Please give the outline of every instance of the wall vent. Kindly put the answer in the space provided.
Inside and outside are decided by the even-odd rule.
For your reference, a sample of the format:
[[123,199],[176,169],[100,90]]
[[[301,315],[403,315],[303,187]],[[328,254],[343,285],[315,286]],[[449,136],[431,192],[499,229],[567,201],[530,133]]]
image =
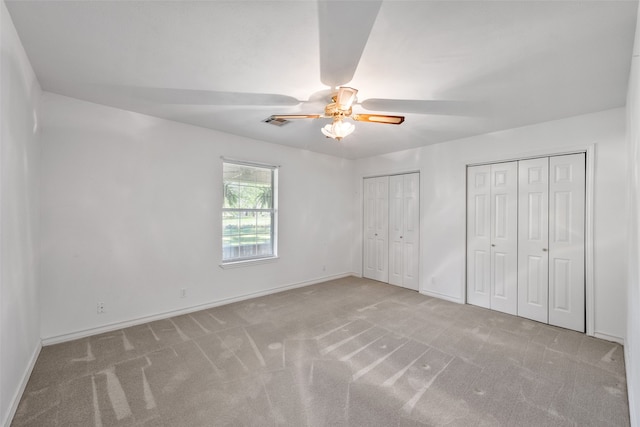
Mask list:
[[263,122],[273,125],[278,126],[282,126],[288,123],[289,123],[289,121],[285,119],[273,117],[274,116],[271,116],[263,120]]

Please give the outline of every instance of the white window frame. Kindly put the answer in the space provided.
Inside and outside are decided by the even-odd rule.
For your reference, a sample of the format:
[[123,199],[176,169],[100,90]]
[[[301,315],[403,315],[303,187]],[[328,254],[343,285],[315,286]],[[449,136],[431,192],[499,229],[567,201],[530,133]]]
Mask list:
[[[261,255],[246,257],[224,258],[224,250],[221,254],[222,261],[219,266],[225,269],[272,262],[278,259],[278,241],[277,237],[278,225],[278,174],[279,166],[247,161],[226,158],[222,157],[222,169],[223,173],[222,182],[222,189],[223,193],[220,224],[221,228],[221,250],[223,247],[223,240],[224,236],[222,219],[225,212],[238,212],[267,213],[271,213],[271,239],[272,253],[267,255]],[[272,208],[247,209],[237,208],[224,208],[224,188],[225,184],[224,173],[225,164],[239,165],[271,170]]]

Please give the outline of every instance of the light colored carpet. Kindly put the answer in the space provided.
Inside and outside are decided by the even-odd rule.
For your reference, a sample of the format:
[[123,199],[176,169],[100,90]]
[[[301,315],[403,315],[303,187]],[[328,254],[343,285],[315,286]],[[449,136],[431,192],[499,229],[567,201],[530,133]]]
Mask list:
[[558,328],[472,306],[451,303],[378,282],[352,277],[276,294],[43,348],[12,425],[16,426],[348,426],[629,426],[623,351],[619,345]]

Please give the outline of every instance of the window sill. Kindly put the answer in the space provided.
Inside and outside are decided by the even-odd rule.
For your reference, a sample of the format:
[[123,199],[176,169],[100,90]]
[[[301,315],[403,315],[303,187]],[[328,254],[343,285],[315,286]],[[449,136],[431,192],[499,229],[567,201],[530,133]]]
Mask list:
[[276,262],[279,258],[277,255],[272,257],[262,258],[256,259],[252,259],[222,263],[219,266],[223,269],[230,269],[250,266],[271,263]]

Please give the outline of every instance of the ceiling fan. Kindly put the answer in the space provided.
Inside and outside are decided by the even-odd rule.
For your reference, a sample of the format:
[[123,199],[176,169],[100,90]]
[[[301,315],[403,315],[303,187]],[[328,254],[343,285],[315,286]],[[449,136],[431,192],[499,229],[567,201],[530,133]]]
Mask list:
[[321,128],[322,133],[328,138],[332,138],[339,141],[353,132],[355,128],[353,124],[343,121],[348,118],[356,121],[400,125],[406,117],[402,116],[369,114],[353,114],[352,110],[352,106],[355,101],[358,90],[349,87],[341,86],[332,97],[332,101],[325,108],[324,114],[288,115],[272,115],[265,121],[280,121],[292,119],[304,119],[309,118],[313,119],[324,118],[329,118],[333,119],[332,124],[328,124]]
[[[324,111],[319,114],[277,114],[260,121],[278,125],[286,124],[289,119],[332,119],[331,123],[321,127],[322,135],[339,140],[354,132],[355,127],[350,121],[355,121],[398,125],[404,122],[405,116],[374,114],[354,114],[352,107],[357,102],[359,108],[375,112],[395,112],[404,114],[459,115],[469,107],[457,101],[422,99],[392,99],[372,98],[356,101],[358,90],[345,85],[352,81],[383,0],[354,1],[350,0],[317,0],[319,27],[320,81],[332,94],[328,104],[323,101]],[[124,96],[154,104],[171,105],[247,107],[254,108],[262,118],[264,109],[278,106],[284,109],[308,103],[313,105],[320,99],[325,99],[328,91],[324,90],[312,94],[307,101],[283,94],[237,92],[197,89],[118,85],[108,87],[111,92],[120,92]],[[224,130],[229,121],[223,120],[216,122],[216,129]],[[255,132],[252,137],[264,138],[264,134]],[[228,132],[233,133],[238,129],[231,127]]]

